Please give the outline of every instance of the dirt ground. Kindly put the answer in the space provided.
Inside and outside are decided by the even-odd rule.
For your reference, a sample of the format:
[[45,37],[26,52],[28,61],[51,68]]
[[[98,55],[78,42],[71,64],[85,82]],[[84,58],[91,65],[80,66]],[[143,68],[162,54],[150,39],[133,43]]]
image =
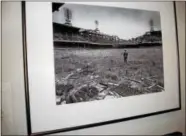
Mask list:
[[124,64],[123,55],[124,49],[98,49],[58,48],[54,48],[55,65],[56,87],[56,96],[57,104],[73,103],[85,101],[100,100],[100,99],[115,98],[127,96],[143,94],[147,93],[160,92],[164,90],[163,73],[163,64],[162,47],[150,47],[148,48],[136,48],[126,49],[128,53],[128,62]]

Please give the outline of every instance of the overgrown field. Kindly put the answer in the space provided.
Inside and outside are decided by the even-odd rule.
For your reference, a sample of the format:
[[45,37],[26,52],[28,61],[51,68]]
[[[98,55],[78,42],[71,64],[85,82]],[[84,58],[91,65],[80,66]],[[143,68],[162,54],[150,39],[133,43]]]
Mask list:
[[57,104],[73,103],[85,101],[89,101],[121,97],[135,95],[143,94],[147,93],[160,92],[164,90],[163,73],[162,47],[151,47],[149,48],[137,48],[127,49],[128,55],[128,62],[124,64],[123,55],[124,49],[97,49],[59,48],[55,48],[54,52],[55,54],[55,64],[56,86],[56,96]]

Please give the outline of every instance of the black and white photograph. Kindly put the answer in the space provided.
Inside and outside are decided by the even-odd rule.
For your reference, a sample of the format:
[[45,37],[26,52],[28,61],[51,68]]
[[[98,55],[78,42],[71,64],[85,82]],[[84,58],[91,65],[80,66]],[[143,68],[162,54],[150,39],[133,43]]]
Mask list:
[[80,102],[89,102],[97,100],[105,100],[109,99],[140,95],[154,93],[158,93],[164,91],[163,53],[162,44],[161,21],[160,13],[158,11],[154,11],[125,8],[110,7],[87,5],[64,3],[52,3],[53,33],[54,60],[55,76],[55,85],[56,103],[57,105],[77,103]]

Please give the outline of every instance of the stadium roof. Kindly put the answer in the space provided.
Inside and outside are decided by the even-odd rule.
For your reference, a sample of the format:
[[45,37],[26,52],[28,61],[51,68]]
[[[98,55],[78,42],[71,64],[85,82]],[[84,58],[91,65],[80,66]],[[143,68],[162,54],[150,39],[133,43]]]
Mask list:
[[64,24],[56,23],[53,22],[53,25],[54,31],[58,32],[56,31],[60,32],[58,31],[63,32],[79,32],[79,31],[81,28],[68,25]]
[[63,3],[52,3],[52,12],[57,11],[58,11],[61,6],[65,4]]

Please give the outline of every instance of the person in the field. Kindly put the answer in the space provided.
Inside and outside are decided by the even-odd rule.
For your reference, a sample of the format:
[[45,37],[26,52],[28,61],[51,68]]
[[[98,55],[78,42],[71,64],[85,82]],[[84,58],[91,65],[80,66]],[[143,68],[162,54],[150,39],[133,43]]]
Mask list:
[[128,57],[128,53],[125,49],[123,55],[124,63],[127,63]]

